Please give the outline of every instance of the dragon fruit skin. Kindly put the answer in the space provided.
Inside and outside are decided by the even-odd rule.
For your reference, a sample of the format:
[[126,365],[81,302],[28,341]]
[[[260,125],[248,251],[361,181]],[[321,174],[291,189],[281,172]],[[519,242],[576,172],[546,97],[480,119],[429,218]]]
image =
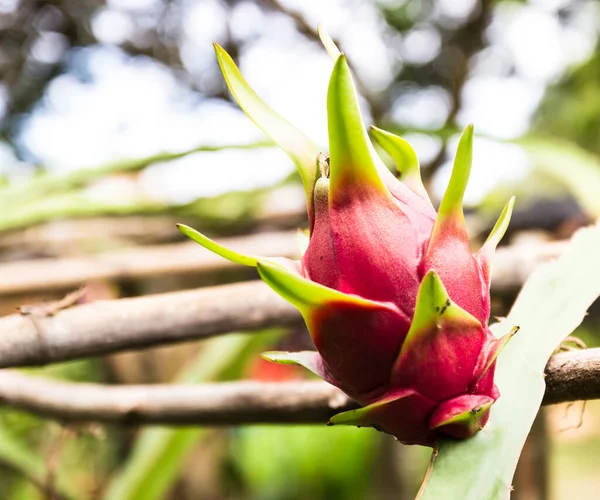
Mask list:
[[472,151],[472,126],[468,127],[461,137],[449,186],[436,213],[420,179],[417,156],[407,142],[395,135],[372,127],[373,137],[395,162],[404,182],[398,181],[384,165],[371,144],[360,115],[358,101],[346,59],[327,38],[325,44],[335,61],[328,89],[327,107],[330,151],[328,158],[305,136],[267,107],[250,88],[227,53],[216,44],[216,54],[231,92],[251,119],[282,147],[299,169],[307,195],[310,235],[308,247],[301,261],[244,256],[223,247],[187,226],[179,226],[184,233],[207,248],[235,262],[256,267],[262,279],[278,293],[295,305],[302,314],[317,350],[294,353],[272,352],[263,354],[270,361],[303,365],[359,402],[363,407],[336,415],[328,423],[374,427],[395,436],[402,443],[434,446],[441,434],[466,439],[482,429],[489,417],[490,407],[500,395],[493,380],[496,357],[515,331],[497,340],[487,328],[490,311],[489,283],[491,258],[510,220],[514,199],[510,200],[486,243],[474,256],[470,251],[461,203],[470,171]]

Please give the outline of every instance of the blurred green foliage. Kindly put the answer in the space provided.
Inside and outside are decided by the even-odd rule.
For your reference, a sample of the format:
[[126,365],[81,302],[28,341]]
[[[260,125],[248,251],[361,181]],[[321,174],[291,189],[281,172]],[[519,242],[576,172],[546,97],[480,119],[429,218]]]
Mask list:
[[350,428],[328,428],[324,426],[262,426],[241,428],[236,431],[230,445],[230,453],[246,488],[245,497],[266,500],[302,500],[308,498],[316,500],[340,500],[352,498],[368,498],[372,489],[372,478],[377,462],[377,453],[380,436],[375,431]]
[[533,128],[545,134],[566,139],[595,154],[600,155],[600,46],[596,46],[590,59],[571,69],[555,84],[548,89],[535,117]]

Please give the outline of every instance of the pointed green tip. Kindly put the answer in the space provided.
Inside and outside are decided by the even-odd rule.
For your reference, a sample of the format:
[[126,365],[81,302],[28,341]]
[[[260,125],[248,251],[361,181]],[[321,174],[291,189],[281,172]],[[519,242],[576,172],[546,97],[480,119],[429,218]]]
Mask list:
[[497,351],[491,362],[493,362],[504,348],[505,348],[508,343],[515,335],[520,330],[520,326],[513,326],[511,330],[499,339],[498,340]]
[[358,184],[364,187],[373,187],[384,193],[388,192],[379,176],[376,161],[360,112],[359,102],[346,58],[342,53],[337,59],[332,72],[328,89],[327,103],[330,150],[330,167],[331,193],[332,199],[346,186],[353,184]]
[[213,42],[213,46],[220,68],[228,86],[231,88],[229,80],[232,72],[232,68],[238,69],[235,63],[231,57],[225,49],[220,45],[216,42]]
[[441,327],[443,322],[458,322],[465,327],[465,333],[468,326],[480,327],[481,323],[469,313],[457,305],[451,300],[439,275],[433,270],[429,270],[423,279],[419,287],[413,320],[402,349],[409,349],[412,342],[431,329],[432,326]]
[[256,257],[244,255],[227,248],[217,243],[189,226],[182,224],[176,224],[177,228],[188,237],[208,250],[232,262],[242,265],[253,267],[257,267],[258,260]]
[[218,44],[214,42],[215,53],[224,78],[231,93],[241,108],[250,119],[285,152],[295,165],[299,172],[305,189],[309,215],[312,221],[313,186],[317,178],[317,156],[321,149],[304,134],[279,115],[263,102],[244,78],[230,55]]
[[299,364],[297,360],[290,356],[291,353],[280,351],[269,351],[260,353],[260,357],[268,361],[280,364],[291,365],[295,365]]
[[509,342],[516,333],[520,330],[520,326],[514,326],[511,330],[500,338],[496,340],[491,350],[491,354],[487,360],[485,365],[480,372],[473,385],[477,384],[490,368],[497,359],[499,355]]
[[433,270],[429,270],[423,279],[419,290],[417,302],[417,307],[419,306],[419,302],[427,304],[431,309],[442,314],[444,313],[443,307],[449,307],[451,302],[443,283],[438,273]]
[[505,234],[508,228],[512,215],[516,198],[514,195],[505,205],[502,212],[484,245],[493,249],[495,249]]
[[328,426],[339,425],[364,426],[371,426],[365,420],[365,418],[368,413],[365,408],[360,408],[356,410],[351,410],[339,413],[331,417],[327,423]]
[[333,40],[325,29],[322,23],[318,23],[318,34],[321,41],[331,59],[335,62],[341,54],[341,52]]
[[451,302],[439,275],[433,270],[429,270],[423,279],[419,287],[413,320],[409,332],[405,341],[405,345],[409,345],[411,339],[432,325],[439,324],[439,317],[444,314],[451,304]]
[[491,407],[494,403],[493,400],[481,404],[473,408],[467,409],[460,413],[454,415],[448,416],[445,420],[437,419],[435,413],[430,424],[430,429],[438,429],[442,427],[455,426],[459,426],[464,427],[468,434],[472,435],[481,429],[480,421],[483,416]]
[[410,144],[402,138],[394,134],[376,127],[372,125],[370,128],[372,136],[383,149],[389,154],[396,165],[398,171],[404,176],[415,176],[420,180],[420,169],[418,157]]
[[461,136],[458,146],[450,180],[441,202],[428,248],[428,253],[440,245],[441,241],[450,238],[462,240],[468,246],[468,235],[463,210],[463,200],[471,170],[472,161],[473,125],[468,125]]
[[354,410],[350,410],[339,413],[330,418],[327,425],[349,425],[369,427],[373,427],[379,430],[376,424],[380,412],[390,405],[393,405],[403,398],[409,398],[416,393],[412,390],[401,389],[371,404]]
[[515,202],[515,197],[513,196],[507,203],[504,208],[497,221],[485,242],[475,255],[475,256],[481,267],[485,278],[489,285],[493,257],[497,246],[504,236],[509,225]]
[[402,138],[390,132],[371,126],[370,128],[372,136],[376,141],[392,158],[400,175],[400,180],[410,189],[431,205],[430,199],[421,178],[419,161],[416,153],[410,144]]
[[296,365],[304,367],[327,382],[337,387],[341,385],[332,377],[325,365],[319,353],[315,351],[284,352],[280,351],[271,351],[260,354],[262,358],[275,363],[287,365]]
[[[429,270],[423,279],[419,288],[416,302],[414,318],[410,330],[417,332],[421,331],[432,324],[439,324],[443,317],[455,317],[459,311],[469,316],[468,314],[452,302],[438,273],[433,270]],[[411,335],[409,330],[409,336]]]
[[462,218],[462,204],[464,195],[470,174],[472,162],[473,132],[473,125],[468,125],[463,132],[459,141],[451,176],[448,186],[440,204],[439,213],[442,218],[456,214]]

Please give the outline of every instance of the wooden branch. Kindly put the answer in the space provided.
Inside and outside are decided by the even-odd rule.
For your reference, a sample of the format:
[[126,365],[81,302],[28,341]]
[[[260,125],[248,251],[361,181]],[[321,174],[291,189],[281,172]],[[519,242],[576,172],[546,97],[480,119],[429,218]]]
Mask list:
[[[263,383],[251,381],[194,385],[152,385],[104,386],[96,384],[61,382],[27,375],[11,370],[2,370],[0,374],[0,403],[61,420],[114,422],[133,424],[207,425],[211,426],[277,423],[325,423],[333,414],[358,407],[355,403],[335,387],[320,381],[310,381],[275,383]],[[543,404],[552,404],[580,399],[600,399],[600,348],[556,354],[551,360],[546,371],[547,389]]]
[[[97,302],[68,308],[53,315],[44,314],[44,307],[37,313],[26,315],[12,315],[0,319],[0,368],[43,364],[134,349],[204,338],[233,331],[244,331],[273,326],[284,326],[300,322],[300,316],[296,309],[277,295],[260,281],[251,282],[136,298]],[[517,249],[506,249],[498,253],[493,286],[494,291],[517,289],[536,264],[561,250],[563,245],[545,245],[533,258],[532,251],[524,252]],[[196,246],[188,251],[199,254],[194,265],[229,265],[217,257],[213,257]],[[284,235],[271,235],[273,247],[280,244],[283,251],[288,244]],[[171,271],[178,265],[168,254],[159,254]],[[152,272],[150,262],[136,264],[139,272]],[[2,282],[6,283],[8,274],[1,272]],[[92,273],[84,265],[80,272]],[[109,266],[97,273],[108,272]],[[189,270],[186,263],[181,268]],[[256,241],[257,246],[265,243]]]
[[[0,295],[14,294],[45,290],[63,290],[80,286],[95,281],[152,277],[179,274],[217,272],[237,267],[236,265],[190,241],[182,243],[148,246],[140,248],[101,253],[93,256],[72,258],[25,260],[0,264]],[[297,256],[298,246],[295,232],[274,232],[236,238],[223,238],[220,242],[224,245],[243,253],[267,256]]]
[[87,219],[57,220],[11,233],[0,233],[0,251],[5,252],[32,254],[54,256],[72,253],[74,248],[84,248],[92,242],[95,246],[90,248],[102,248],[101,244],[107,240],[123,241],[132,244],[145,244],[172,241],[180,235],[175,225],[177,221],[175,217],[163,215],[149,216],[124,216],[119,218],[99,217]]
[[0,403],[47,416],[64,420],[159,424],[234,425],[250,423],[311,423],[326,422],[333,414],[356,406],[348,397],[336,388],[320,381],[308,382],[263,383],[251,381],[194,385],[158,385],[104,386],[96,384],[60,382],[24,375],[14,371],[0,371]]
[[513,293],[519,290],[531,273],[540,263],[553,260],[562,255],[569,245],[569,241],[559,241],[555,242],[541,243],[539,245],[525,246],[518,245],[506,247],[501,247],[497,250],[492,269],[491,287],[493,292],[500,293]]
[[[233,264],[192,242],[150,246],[140,248],[108,252],[86,257],[72,258],[25,260],[0,264],[0,295],[14,294],[44,290],[62,290],[79,287],[92,281],[151,277],[173,274],[205,273],[234,268]],[[496,292],[513,292],[519,288],[537,264],[558,256],[566,249],[567,242],[545,243],[524,251],[518,247],[499,248],[493,268],[492,289]],[[267,256],[297,256],[298,250],[296,231],[287,231],[259,234],[235,238],[222,238],[219,243],[244,253]]]
[[596,399],[600,398],[600,348],[558,353],[551,358],[546,368],[546,392],[544,398],[544,404],[556,404],[561,402]]
[[300,314],[294,307],[280,297],[261,281],[250,282],[135,298],[96,302],[68,308],[49,315],[44,312],[49,309],[40,305],[39,312],[30,307],[28,315],[11,315],[0,319],[0,367],[37,365],[134,349],[204,338],[233,331],[245,331],[278,325],[284,326],[301,322]]

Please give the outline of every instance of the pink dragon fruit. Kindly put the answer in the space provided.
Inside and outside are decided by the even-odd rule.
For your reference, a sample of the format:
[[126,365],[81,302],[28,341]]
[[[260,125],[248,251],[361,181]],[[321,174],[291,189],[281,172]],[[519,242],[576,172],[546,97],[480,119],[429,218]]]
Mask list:
[[335,62],[329,85],[327,101],[329,140],[329,156],[325,156],[309,139],[265,105],[250,88],[227,53],[216,44],[217,57],[230,90],[246,114],[288,154],[300,172],[306,192],[310,227],[309,245],[301,261],[244,256],[223,247],[187,226],[179,228],[198,243],[234,262],[257,267],[261,279],[300,310],[317,350],[294,353],[270,352],[263,355],[272,362],[301,364],[355,399],[363,407],[335,415],[328,423],[375,427],[394,436],[403,443],[433,446],[442,434],[465,439],[482,429],[499,394],[493,380],[496,357],[514,332],[498,340],[488,330],[490,262],[496,246],[507,228],[514,200],[510,200],[486,243],[474,256],[470,251],[461,203],[470,171],[472,151],[472,126],[467,127],[460,140],[450,183],[436,214],[421,181],[417,157],[409,144],[398,136],[373,127],[372,136],[393,159],[405,182],[398,181],[385,166],[372,146],[361,119],[358,102],[346,58],[325,35],[324,43]]

